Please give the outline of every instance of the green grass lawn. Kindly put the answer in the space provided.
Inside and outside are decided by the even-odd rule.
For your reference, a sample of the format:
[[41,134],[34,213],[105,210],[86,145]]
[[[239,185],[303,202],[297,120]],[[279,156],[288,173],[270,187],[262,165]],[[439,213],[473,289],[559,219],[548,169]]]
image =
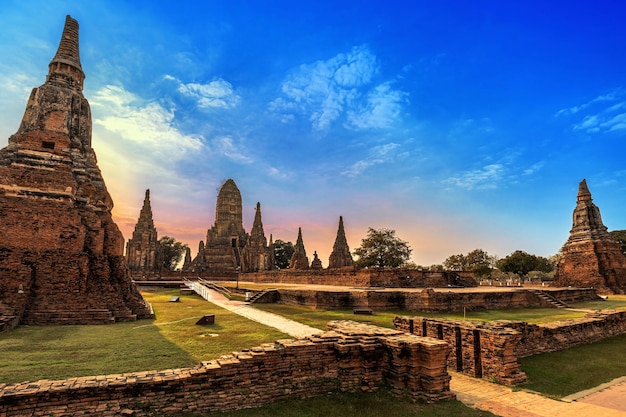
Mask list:
[[560,351],[535,355],[520,359],[521,369],[528,375],[528,381],[523,387],[552,397],[559,398],[584,390],[589,389],[622,376],[626,375],[626,348],[626,335],[622,335],[585,345],[581,345]]
[[[109,325],[33,326],[20,326],[9,332],[0,334],[0,382],[17,382],[44,379],[62,379],[70,377],[118,373],[194,366],[201,361],[213,359],[230,352],[289,337],[274,329],[249,320],[207,302],[195,295],[180,295],[181,302],[173,303],[168,300],[174,295],[179,296],[178,289],[154,292],[143,292],[144,298],[154,306],[156,319]],[[216,325],[199,326],[194,323],[205,314],[216,314]]]

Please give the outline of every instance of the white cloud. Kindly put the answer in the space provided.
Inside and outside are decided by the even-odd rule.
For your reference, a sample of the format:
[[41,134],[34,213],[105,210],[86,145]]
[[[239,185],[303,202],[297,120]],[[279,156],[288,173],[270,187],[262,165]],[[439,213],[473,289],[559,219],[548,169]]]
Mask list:
[[145,103],[133,94],[120,87],[108,85],[97,91],[90,100],[91,106],[95,109],[93,123],[102,127],[106,130],[119,135],[126,141],[132,142],[154,157],[164,161],[172,162],[180,159],[190,152],[199,152],[203,147],[202,139],[197,136],[183,134],[173,126],[174,112],[163,107],[159,104],[154,102]]
[[626,99],[626,95],[622,89],[616,89],[607,94],[601,95],[588,102],[581,105],[560,110],[556,115],[559,116],[572,116],[585,112],[583,118],[571,126],[573,130],[580,131],[591,134],[599,133],[618,132],[626,131]]
[[504,166],[501,164],[490,164],[480,169],[468,171],[458,176],[449,178],[444,181],[444,183],[469,190],[496,189],[504,174]]
[[390,143],[382,145],[376,146],[370,149],[367,158],[356,162],[346,170],[342,172],[342,175],[352,178],[359,175],[372,166],[382,164],[393,161],[400,157],[406,157],[406,153],[398,153],[397,151],[400,145],[396,143]]
[[162,77],[166,80],[173,81],[178,84],[177,91],[184,96],[195,99],[199,108],[221,108],[226,109],[236,107],[239,103],[241,99],[239,95],[238,96],[229,82],[220,78],[214,80],[206,84],[196,83],[184,83],[169,74]]
[[523,175],[531,175],[541,170],[545,165],[545,161],[541,161],[534,164],[528,168],[523,171]]
[[246,156],[239,151],[244,147],[240,144],[235,144],[233,138],[229,136],[223,136],[213,139],[211,142],[214,152],[226,157],[236,162],[245,163],[250,163],[254,161],[251,158]]
[[379,71],[376,58],[366,46],[359,46],[346,53],[341,53],[327,60],[321,60],[311,64],[304,64],[286,78],[281,87],[282,95],[269,103],[269,109],[278,116],[282,122],[291,122],[297,114],[308,117],[314,129],[321,131],[328,129],[333,122],[346,117],[350,126],[361,129],[376,127],[387,127],[400,113],[400,104],[406,93],[391,89],[391,83],[385,83],[372,87],[373,78]]
[[390,127],[400,116],[402,109],[402,102],[406,100],[407,93],[397,90],[391,89],[391,83],[387,82],[376,87],[369,92],[365,103],[359,109],[348,112],[348,124],[359,129],[376,128],[383,128]]

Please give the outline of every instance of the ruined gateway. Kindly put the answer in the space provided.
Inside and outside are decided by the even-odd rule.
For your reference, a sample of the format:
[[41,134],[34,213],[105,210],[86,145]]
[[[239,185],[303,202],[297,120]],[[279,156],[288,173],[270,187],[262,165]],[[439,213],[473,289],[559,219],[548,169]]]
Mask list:
[[19,323],[43,324],[58,323],[107,323],[150,317],[150,310],[130,278],[123,254],[124,238],[110,215],[113,204],[97,164],[95,152],[91,147],[92,122],[89,104],[82,94],[84,74],[80,63],[77,20],[67,16],[58,50],[51,62],[45,83],[31,92],[21,124],[17,132],[9,138],[8,146],[0,150],[0,232],[4,238],[0,241],[0,309],[2,320],[0,327],[9,328]]

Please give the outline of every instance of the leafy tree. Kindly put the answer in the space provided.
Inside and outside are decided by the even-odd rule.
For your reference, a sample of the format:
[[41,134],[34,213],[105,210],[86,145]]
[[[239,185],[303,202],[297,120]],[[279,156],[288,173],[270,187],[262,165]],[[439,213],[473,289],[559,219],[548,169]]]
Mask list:
[[457,271],[462,271],[467,270],[467,261],[466,257],[462,254],[456,255],[451,255],[443,262],[443,266],[448,270]]
[[519,274],[523,276],[527,275],[531,271],[551,272],[554,268],[554,265],[546,258],[529,254],[520,250],[518,250],[498,261],[497,265],[500,270],[504,272],[510,272]]
[[167,236],[163,236],[159,241],[160,246],[161,250],[161,255],[162,265],[165,269],[170,271],[174,271],[184,255],[189,245],[178,242],[175,238]]
[[431,271],[435,271],[440,272],[444,271],[444,266],[440,264],[434,264],[427,268]]
[[376,230],[369,227],[367,235],[361,242],[361,246],[355,249],[353,254],[359,257],[355,262],[356,265],[362,267],[399,267],[404,265],[408,260],[412,251],[407,242],[403,241],[395,235],[395,230],[387,229],[382,229]]
[[460,271],[471,271],[476,275],[481,276],[488,275],[492,270],[492,266],[494,262],[494,257],[489,256],[487,252],[481,249],[475,249],[466,255],[460,254],[456,255],[452,255],[445,260],[443,264],[447,270]]
[[626,254],[626,230],[615,230],[608,233],[620,244],[620,247],[621,251],[625,256]]
[[280,269],[284,269],[289,267],[291,257],[295,250],[292,242],[285,242],[279,239],[273,242],[274,247],[275,265]]

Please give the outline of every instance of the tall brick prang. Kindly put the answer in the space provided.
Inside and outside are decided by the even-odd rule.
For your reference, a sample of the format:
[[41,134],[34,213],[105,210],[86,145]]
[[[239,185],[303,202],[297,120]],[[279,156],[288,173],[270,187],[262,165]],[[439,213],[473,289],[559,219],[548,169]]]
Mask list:
[[270,248],[267,243],[267,240],[264,233],[261,212],[261,207],[260,202],[257,202],[253,226],[246,244],[242,252],[242,272],[251,272],[274,269],[274,257]]
[[592,197],[585,180],[580,181],[577,199],[577,204],[573,214],[573,226],[568,240],[562,248],[562,256],[557,268],[554,285],[561,286],[592,287],[602,292],[621,293],[626,292],[626,257],[621,253],[619,244],[611,237],[602,221],[600,210],[593,202]]
[[91,146],[92,123],[89,104],[82,92],[85,75],[80,64],[77,21],[67,15],[58,51],[49,65],[49,72],[43,85],[32,90],[19,130],[9,138],[8,146],[0,150],[0,233],[3,237],[0,243],[0,306],[5,313],[2,317],[15,323],[109,323],[118,320],[131,320],[150,316],[149,309],[129,276],[124,255],[124,239],[111,215],[113,203],[96,162],[96,155]]
[[148,189],[145,193],[143,205],[131,239],[127,242],[126,249],[126,259],[132,275],[139,278],[148,276],[152,276],[159,273],[161,268],[161,250],[158,238],[158,234],[154,224],[150,200],[150,190]]
[[352,256],[350,252],[345,233],[343,221],[343,217],[340,215],[338,229],[336,239],[334,243],[332,251],[329,258],[329,268],[336,268],[353,267],[354,264]]
[[291,257],[290,262],[289,269],[309,269],[309,262],[304,245],[303,241],[301,228],[299,228],[298,234],[297,241],[294,247],[294,252]]

